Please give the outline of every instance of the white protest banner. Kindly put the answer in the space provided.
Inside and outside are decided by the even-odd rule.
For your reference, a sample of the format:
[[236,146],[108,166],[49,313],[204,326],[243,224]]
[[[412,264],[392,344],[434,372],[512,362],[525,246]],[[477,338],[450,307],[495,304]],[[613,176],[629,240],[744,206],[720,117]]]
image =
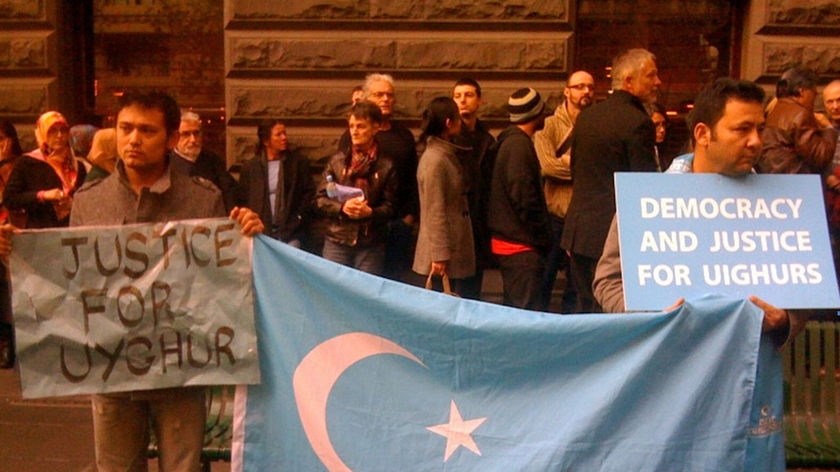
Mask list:
[[662,310],[681,297],[694,298],[713,292],[743,298],[755,295],[780,308],[831,308],[840,306],[820,179],[817,175],[749,175],[737,178],[714,174],[681,174],[617,173],[615,177],[617,211],[625,301],[627,310]]
[[11,263],[14,318],[23,394],[26,398],[162,388],[189,385],[259,383],[254,315],[251,258],[251,238],[242,237],[236,222],[222,218],[151,224],[30,231],[14,236]]

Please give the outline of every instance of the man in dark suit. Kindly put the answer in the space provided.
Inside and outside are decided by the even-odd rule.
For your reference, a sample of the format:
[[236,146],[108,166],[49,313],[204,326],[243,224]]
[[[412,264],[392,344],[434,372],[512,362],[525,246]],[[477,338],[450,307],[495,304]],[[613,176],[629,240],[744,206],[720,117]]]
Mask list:
[[579,313],[601,312],[600,308],[593,296],[592,285],[596,265],[601,254],[611,221],[616,210],[613,173],[630,171],[659,171],[655,155],[655,128],[644,107],[644,103],[654,103],[660,83],[654,55],[645,49],[631,49],[614,58],[612,69],[612,95],[605,101],[594,105],[583,111],[578,118],[573,138],[571,162],[574,193],[567,214],[561,242],[562,247],[571,253],[571,274],[579,293],[575,311]]
[[230,211],[235,206],[236,190],[236,180],[228,173],[225,160],[216,154],[203,148],[203,136],[200,116],[193,111],[182,112],[179,130],[179,138],[174,150],[170,166],[180,173],[190,176],[201,177],[210,181],[222,191],[226,211]]

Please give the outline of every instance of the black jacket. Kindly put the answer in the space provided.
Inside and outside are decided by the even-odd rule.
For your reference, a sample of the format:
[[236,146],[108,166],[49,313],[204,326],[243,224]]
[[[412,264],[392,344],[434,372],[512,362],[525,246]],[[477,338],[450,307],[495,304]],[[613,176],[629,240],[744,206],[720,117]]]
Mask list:
[[614,172],[656,172],[658,167],[654,149],[655,143],[655,128],[640,99],[623,90],[617,90],[606,100],[583,110],[576,121],[572,142],[571,165],[572,169],[573,195],[566,217],[561,243],[562,247],[574,253],[595,259],[600,257],[612,219],[616,211],[614,180]]
[[264,151],[241,165],[237,200],[237,204],[248,208],[258,213],[265,226],[265,233],[276,239],[286,242],[296,239],[302,239],[306,231],[306,226],[314,207],[315,185],[311,174],[309,158],[293,153],[288,153],[282,161],[284,181],[284,203],[282,214],[273,222],[269,193],[268,163]]
[[[52,201],[40,201],[37,197],[38,191],[62,188],[63,184],[61,180],[48,162],[25,155],[16,161],[15,166],[10,175],[9,180],[4,191],[3,203],[9,210],[24,210],[26,215],[26,229],[65,227],[69,225],[69,213],[63,218],[59,219]],[[76,182],[74,191],[83,185],[86,177],[86,170],[83,164],[79,162]]]
[[[364,175],[368,182],[368,187],[365,197],[373,212],[370,217],[359,220],[350,219],[341,210],[342,204],[328,197],[326,193],[326,179],[324,178],[319,186],[316,200],[318,209],[329,218],[325,237],[336,243],[353,247],[358,246],[365,247],[377,244],[384,244],[387,234],[387,222],[395,216],[395,204],[397,200],[398,180],[392,160],[387,156],[379,152],[376,160],[370,164]],[[350,157],[344,153],[340,152],[331,157],[323,175],[332,175],[335,183],[345,185],[354,186],[345,171]]]
[[496,159],[491,183],[488,214],[488,223],[492,237],[506,241],[524,244],[532,247],[539,252],[545,253],[549,246],[550,231],[549,217],[542,190],[539,161],[531,138],[517,126],[510,126],[499,135],[496,146]]

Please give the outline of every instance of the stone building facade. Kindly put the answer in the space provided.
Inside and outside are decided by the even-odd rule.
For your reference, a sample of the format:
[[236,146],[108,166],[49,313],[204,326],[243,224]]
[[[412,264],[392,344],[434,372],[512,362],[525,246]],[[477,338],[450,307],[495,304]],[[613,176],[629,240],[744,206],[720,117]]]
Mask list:
[[28,131],[35,117],[46,109],[60,109],[74,122],[97,121],[108,125],[116,94],[131,88],[164,88],[175,94],[182,106],[199,111],[208,122],[209,146],[226,153],[229,164],[251,157],[256,139],[255,124],[266,117],[286,120],[293,144],[315,160],[332,152],[342,128],[351,90],[370,72],[390,72],[397,81],[397,119],[415,127],[424,106],[434,95],[447,94],[453,82],[464,75],[479,79],[484,89],[483,116],[497,129],[505,125],[504,103],[508,94],[520,86],[536,86],[554,107],[560,100],[563,81],[572,70],[587,69],[596,77],[598,98],[605,98],[609,88],[609,64],[613,55],[628,47],[645,47],[657,54],[663,83],[662,102],[679,118],[699,88],[716,76],[730,75],[759,81],[770,89],[781,72],[796,62],[816,69],[826,81],[840,76],[840,4],[833,0],[745,0],[721,1],[640,0],[636,2],[609,0],[309,0],[285,1],[239,0],[0,0],[0,118],[12,119]]
[[55,109],[62,111],[69,120],[75,123],[85,122],[94,109],[93,72],[92,57],[83,53],[92,46],[93,34],[78,34],[92,19],[92,11],[85,2],[71,2],[51,0],[0,0],[0,119],[9,120],[17,125],[24,150],[34,148],[35,143],[33,131],[35,119],[46,110]]

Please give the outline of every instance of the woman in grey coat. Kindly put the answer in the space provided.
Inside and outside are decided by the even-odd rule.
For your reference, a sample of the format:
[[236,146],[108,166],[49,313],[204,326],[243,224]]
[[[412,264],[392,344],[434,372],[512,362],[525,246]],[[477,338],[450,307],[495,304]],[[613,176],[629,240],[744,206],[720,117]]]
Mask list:
[[425,277],[430,274],[450,277],[454,291],[458,292],[459,280],[475,275],[475,251],[464,174],[456,152],[464,149],[452,143],[450,139],[460,133],[461,121],[457,106],[450,97],[436,97],[424,112],[421,140],[426,138],[426,148],[419,161],[417,177],[420,205],[420,226],[412,271]]

